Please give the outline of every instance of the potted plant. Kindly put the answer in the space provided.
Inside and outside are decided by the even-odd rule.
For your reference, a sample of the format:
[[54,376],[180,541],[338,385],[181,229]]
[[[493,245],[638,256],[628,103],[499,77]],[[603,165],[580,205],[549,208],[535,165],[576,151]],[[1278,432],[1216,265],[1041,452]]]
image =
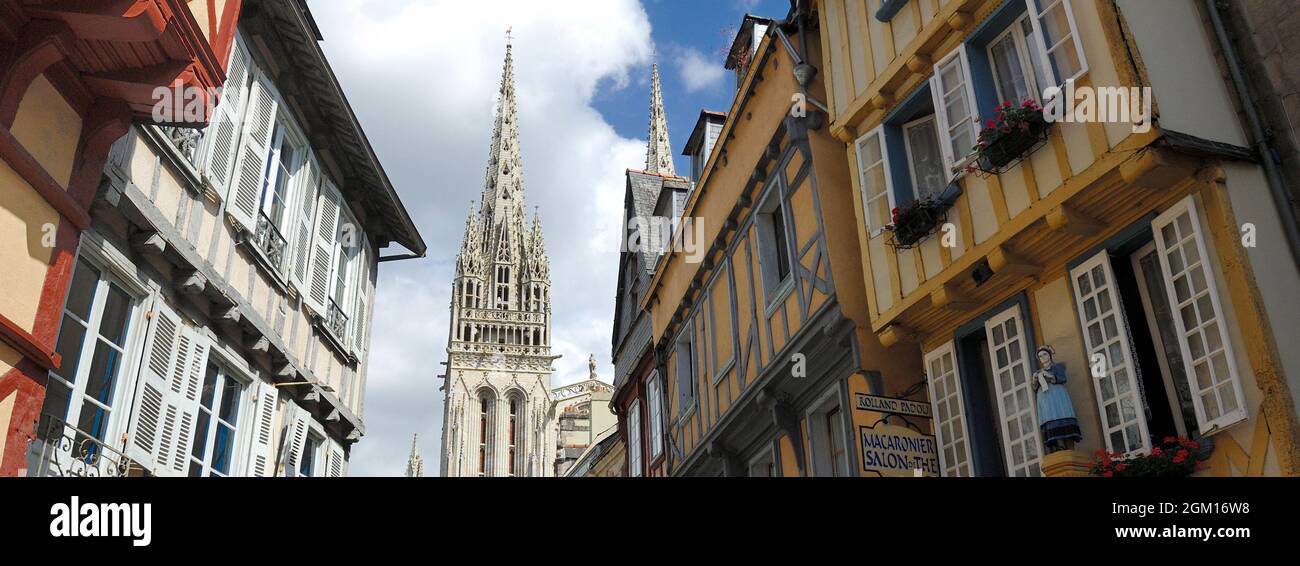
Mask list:
[[1201,467],[1198,458],[1201,446],[1199,442],[1183,437],[1167,437],[1160,445],[1153,447],[1150,454],[1140,454],[1127,457],[1120,453],[1110,453],[1103,450],[1097,450],[1090,474],[1102,477],[1147,477],[1176,478],[1189,477]]
[[977,144],[973,149],[975,157],[965,168],[968,173],[977,170],[994,173],[1018,159],[1046,138],[1048,123],[1044,117],[1042,107],[1034,99],[1028,99],[1018,106],[1008,101],[1003,103],[996,108],[996,117],[986,121],[984,127],[979,134]]
[[931,234],[946,221],[948,203],[938,198],[925,198],[916,200],[906,207],[892,209],[892,223],[884,227],[893,233],[891,243],[895,248],[904,249],[909,248]]

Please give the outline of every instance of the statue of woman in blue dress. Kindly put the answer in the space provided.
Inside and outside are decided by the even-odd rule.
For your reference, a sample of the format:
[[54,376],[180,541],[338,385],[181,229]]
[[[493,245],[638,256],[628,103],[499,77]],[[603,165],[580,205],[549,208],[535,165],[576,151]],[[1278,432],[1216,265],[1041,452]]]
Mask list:
[[1082,438],[1070,397],[1065,387],[1066,373],[1064,364],[1054,362],[1054,349],[1049,345],[1044,345],[1037,350],[1036,355],[1040,368],[1033,374],[1032,387],[1036,392],[1037,414],[1046,453],[1072,449],[1075,443]]

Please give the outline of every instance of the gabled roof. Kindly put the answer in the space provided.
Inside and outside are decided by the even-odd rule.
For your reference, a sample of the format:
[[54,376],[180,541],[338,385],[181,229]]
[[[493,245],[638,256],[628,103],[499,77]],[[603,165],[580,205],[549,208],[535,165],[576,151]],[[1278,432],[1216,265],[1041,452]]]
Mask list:
[[727,113],[707,110],[702,109],[692,132],[686,143],[682,155],[693,155],[701,144],[704,142],[705,128],[708,124],[712,123],[721,124],[725,123],[727,117]]
[[322,158],[337,165],[343,178],[337,179],[347,201],[361,214],[367,233],[375,237],[381,246],[396,242],[419,256],[423,256],[427,247],[374,151],[320,46],[321,34],[304,1],[246,0],[241,25],[270,49],[277,65],[276,86],[287,96],[293,98],[311,145],[322,154]]

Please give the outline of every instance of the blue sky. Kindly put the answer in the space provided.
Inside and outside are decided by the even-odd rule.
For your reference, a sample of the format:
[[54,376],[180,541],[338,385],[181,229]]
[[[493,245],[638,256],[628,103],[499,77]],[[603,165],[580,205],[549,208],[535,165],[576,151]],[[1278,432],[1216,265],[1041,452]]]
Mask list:
[[[726,112],[734,95],[734,78],[723,69],[726,49],[745,12],[779,19],[788,13],[789,0],[475,0],[311,0],[311,7],[325,38],[322,46],[380,160],[429,247],[427,259],[382,264],[377,288],[372,347],[368,363],[364,412],[366,435],[351,453],[350,475],[400,475],[414,434],[418,432],[429,475],[437,473],[443,422],[442,362],[446,361],[450,294],[469,203],[481,196],[507,30],[512,28],[526,203],[540,211],[551,265],[553,354],[559,355],[550,384],[557,387],[587,378],[587,356],[595,355],[600,379],[612,381],[611,339],[627,169],[644,167],[651,61],[659,60],[673,148],[680,153],[702,107]],[[677,157],[678,172],[689,172],[688,159]],[[448,22],[431,31],[429,21]]]
[[[734,95],[732,74],[724,70],[725,52],[746,13],[774,19],[782,19],[789,10],[789,0],[649,0],[642,3],[652,27],[651,38],[656,47],[672,145],[675,153],[680,153],[696,122],[701,108],[723,112],[728,110]],[[618,89],[602,88],[593,99],[592,104],[622,137],[642,139],[646,136],[650,70],[646,66],[627,88]],[[683,73],[693,71],[682,67],[692,51],[711,62],[722,78],[702,88],[689,89]],[[677,171],[682,174],[689,171],[689,159],[677,155]]]

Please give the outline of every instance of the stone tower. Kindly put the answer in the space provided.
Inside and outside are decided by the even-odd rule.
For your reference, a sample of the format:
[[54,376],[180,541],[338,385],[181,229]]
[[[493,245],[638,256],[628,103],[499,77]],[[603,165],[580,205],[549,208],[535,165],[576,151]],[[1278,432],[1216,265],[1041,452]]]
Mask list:
[[676,175],[672,151],[670,145],[667,122],[661,88],[660,77],[657,64],[653,64],[652,69],[652,92],[649,116],[648,139],[646,166],[647,172],[670,176]]
[[552,373],[550,288],[549,269],[539,217],[525,220],[524,188],[518,134],[512,47],[507,45],[484,189],[477,211],[472,204],[457,262],[452,297],[447,367],[443,387],[445,392],[443,442],[440,469],[443,477],[474,476],[553,476],[554,440],[550,377]]

